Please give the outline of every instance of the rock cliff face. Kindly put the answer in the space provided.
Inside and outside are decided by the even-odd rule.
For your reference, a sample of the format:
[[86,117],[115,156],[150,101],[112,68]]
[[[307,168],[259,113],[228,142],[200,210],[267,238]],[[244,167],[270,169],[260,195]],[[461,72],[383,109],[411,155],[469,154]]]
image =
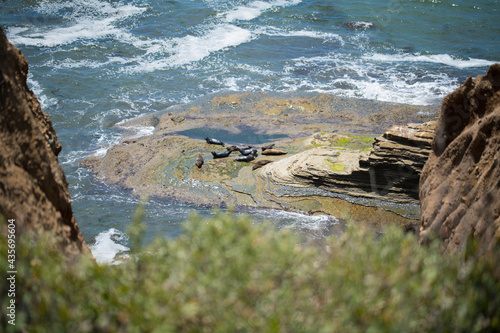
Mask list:
[[[91,254],[80,232],[72,211],[67,181],[58,161],[57,155],[62,149],[50,119],[41,109],[36,96],[28,88],[26,82],[28,67],[27,61],[18,49],[9,43],[3,31],[0,28],[0,173],[0,214],[7,220],[14,219],[18,235],[25,232],[43,230],[60,237],[61,247],[68,257],[78,256],[83,252]],[[1,231],[6,232],[4,224]]]
[[485,252],[500,240],[500,64],[493,64],[485,75],[473,79],[469,77],[464,84],[446,97],[443,101],[430,156],[423,170],[420,182],[421,222],[420,240],[424,244],[434,233],[441,237],[443,250],[448,253],[454,253],[463,249],[469,236],[472,235],[479,243],[480,252]]

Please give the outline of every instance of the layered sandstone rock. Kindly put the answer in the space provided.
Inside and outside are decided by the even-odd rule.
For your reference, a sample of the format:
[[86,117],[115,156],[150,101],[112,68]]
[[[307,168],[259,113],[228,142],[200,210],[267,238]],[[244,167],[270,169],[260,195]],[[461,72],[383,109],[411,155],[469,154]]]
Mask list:
[[310,139],[315,142],[321,142],[322,147],[307,150],[263,167],[261,173],[275,184],[298,187],[312,187],[319,188],[332,192],[399,202],[416,202],[418,198],[418,183],[421,171],[429,154],[435,122],[430,122],[422,124],[396,125],[379,137],[375,138],[371,151],[359,151],[343,147],[339,142],[347,145],[356,139],[352,136],[340,136],[328,147],[324,145],[328,140],[324,138],[333,134],[317,134]]
[[[70,195],[64,173],[59,164],[57,156],[62,149],[50,119],[41,109],[36,97],[26,84],[28,69],[27,61],[18,49],[9,43],[2,30],[0,29],[0,193],[0,213],[5,220],[15,219],[17,235],[29,231],[46,231],[59,237],[62,249],[68,257],[78,256],[83,252],[91,254],[80,232],[72,212]],[[4,224],[2,232],[6,232]]]
[[418,200],[418,185],[421,172],[426,161],[430,153],[433,134],[435,126],[435,121],[420,124],[396,125],[384,133],[382,137],[376,138],[372,152],[369,157],[366,165],[370,170],[370,182],[372,190],[382,195],[388,195],[395,198],[405,198]]
[[495,245],[500,238],[500,64],[493,64],[485,75],[473,79],[469,77],[463,85],[443,99],[441,113],[436,128],[431,154],[424,168],[420,181],[421,223],[420,239],[423,244],[437,234],[442,241],[442,249],[448,253],[454,253],[463,249],[470,235],[479,242],[480,249],[483,253]]

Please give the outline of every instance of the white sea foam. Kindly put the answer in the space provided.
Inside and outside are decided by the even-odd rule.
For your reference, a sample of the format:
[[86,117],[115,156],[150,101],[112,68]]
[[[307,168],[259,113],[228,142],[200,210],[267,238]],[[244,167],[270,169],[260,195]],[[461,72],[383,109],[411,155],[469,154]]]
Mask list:
[[370,61],[387,62],[422,62],[442,64],[458,68],[472,68],[477,67],[490,66],[496,62],[487,60],[471,58],[467,59],[463,59],[457,58],[447,54],[434,54],[430,55],[414,54],[369,54],[371,55],[366,55],[362,58]]
[[125,234],[118,230],[113,228],[109,229],[100,233],[96,236],[95,243],[89,246],[93,255],[98,263],[112,264],[116,264],[115,258],[117,254],[127,252],[129,248],[117,242],[118,240],[122,241],[126,239]]
[[135,135],[134,133],[130,138],[138,138],[151,135],[154,133],[155,127],[153,126],[130,126],[126,129],[135,131]]
[[272,7],[272,5],[263,1],[255,1],[246,6],[241,6],[236,8],[225,14],[226,22],[232,22],[238,20],[251,20],[259,16],[270,8]]
[[30,72],[28,72],[27,83],[30,88],[34,93],[37,97],[42,109],[44,109],[48,107],[53,104],[57,104],[57,99],[53,98],[49,98],[48,96],[44,94],[42,89],[40,85],[37,81],[33,79],[33,74]]
[[285,7],[298,4],[302,1],[300,0],[278,0],[269,2],[261,1],[253,1],[246,5],[239,6],[225,13],[220,14],[220,16],[225,17],[226,22],[243,21],[249,21],[254,19],[258,17],[263,13],[273,8],[278,7]]
[[189,36],[174,40],[174,54],[169,58],[169,62],[173,65],[179,65],[200,60],[204,58],[212,53],[232,46],[236,46],[249,41],[252,36],[251,32],[245,29],[232,25],[220,25],[209,31],[205,34],[199,37]]
[[[150,72],[163,69],[170,67],[176,67],[201,60],[213,53],[227,48],[237,46],[252,39],[252,33],[245,29],[229,24],[219,24],[199,36],[193,36],[189,35],[184,37],[171,39],[166,41],[157,41],[157,43],[152,43],[147,54],[154,54],[151,60],[147,56],[139,61],[139,65],[133,67],[126,71],[139,72]],[[166,57],[158,59],[158,53],[165,53],[170,55]]]
[[60,60],[51,59],[44,63],[43,66],[50,67],[54,69],[84,68],[99,68],[104,67],[111,64],[126,64],[131,61],[125,58],[117,57],[108,57],[107,61],[100,62],[95,60],[89,59],[76,60],[69,58],[67,58]]
[[[400,69],[401,65],[407,66],[407,64],[399,64],[392,66],[383,61],[377,61],[375,57],[358,59],[335,53],[328,55],[308,58],[304,57],[294,59],[294,64],[287,67],[288,77],[284,79],[284,86],[291,90],[302,89],[317,92],[337,94],[348,97],[373,99],[382,101],[424,105],[439,103],[444,96],[455,89],[459,83],[457,79],[446,74],[429,71],[422,71],[416,74],[409,68]],[[305,79],[295,77],[293,71],[297,68],[305,68],[311,72],[310,77]],[[332,78],[320,80],[315,78]]]
[[323,230],[332,225],[339,223],[338,219],[329,215],[309,215],[301,213],[272,209],[250,209],[251,214],[259,216],[264,219],[271,221],[281,221],[285,223],[284,227],[295,229],[309,230],[314,231]]
[[336,40],[340,42],[343,46],[345,43],[342,37],[338,34],[325,32],[308,30],[288,30],[276,27],[272,27],[268,26],[268,27],[261,28],[255,31],[257,33],[266,35],[270,36],[289,37],[306,37],[326,40]]
[[71,16],[67,17],[68,22],[67,26],[54,28],[50,29],[34,28],[32,33],[26,33],[29,29],[25,28],[19,29],[8,29],[8,36],[13,44],[30,45],[46,47],[51,47],[69,44],[78,40],[93,40],[109,36],[119,38],[123,38],[128,35],[123,29],[116,27],[115,22],[143,12],[147,9],[130,5],[123,5],[114,7],[107,2],[97,1],[84,1],[82,0],[77,3],[69,2],[55,3],[51,1],[43,1],[36,10],[43,15],[60,15],[59,10],[66,7],[71,8]]

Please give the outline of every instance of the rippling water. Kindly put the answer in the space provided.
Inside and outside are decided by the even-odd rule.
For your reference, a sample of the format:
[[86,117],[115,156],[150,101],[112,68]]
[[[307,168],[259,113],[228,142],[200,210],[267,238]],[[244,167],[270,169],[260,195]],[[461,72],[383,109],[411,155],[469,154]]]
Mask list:
[[[30,64],[29,84],[41,101],[43,108],[51,117],[63,146],[60,159],[69,181],[75,214],[85,238],[102,258],[112,258],[114,253],[123,251],[128,242],[123,234],[138,200],[131,194],[103,184],[77,163],[86,157],[105,154],[107,148],[119,141],[119,134],[109,128],[116,123],[148,112],[157,111],[218,91],[295,91],[324,92],[348,97],[417,104],[436,104],[468,77],[485,73],[489,65],[500,60],[500,19],[498,1],[441,1],[437,0],[385,1],[269,0],[265,1],[221,0],[188,1],[140,0],[22,0],[10,0],[0,4],[0,21],[10,41],[22,50]],[[148,238],[159,235],[169,238],[176,237],[182,232],[180,226],[192,209],[209,216],[211,210],[167,201],[151,201],[147,208]],[[313,234],[323,238],[323,232],[336,223],[335,218],[321,225],[320,219],[266,211],[251,211],[259,220],[273,215],[281,224],[300,230],[309,224]]]

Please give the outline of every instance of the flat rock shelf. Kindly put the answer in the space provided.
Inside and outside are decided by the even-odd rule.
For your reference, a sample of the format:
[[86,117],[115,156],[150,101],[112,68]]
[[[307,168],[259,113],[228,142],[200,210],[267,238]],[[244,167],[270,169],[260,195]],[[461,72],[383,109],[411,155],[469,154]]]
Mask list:
[[[438,106],[418,106],[345,98],[324,94],[264,93],[230,93],[211,95],[191,103],[174,106],[164,111],[146,115],[122,124],[116,128],[124,134],[122,144],[110,148],[104,157],[87,159],[81,164],[91,169],[107,183],[134,190],[137,195],[167,197],[196,204],[226,207],[243,206],[279,209],[316,214],[328,214],[347,221],[364,222],[374,225],[392,224],[407,225],[414,223],[419,216],[418,185],[421,170],[429,154]],[[240,153],[236,151],[226,158],[213,158],[211,152],[222,152],[232,145],[239,147],[250,146],[257,150],[257,157],[248,163],[235,160]],[[138,126],[153,126],[153,135],[134,137]],[[226,147],[209,144],[203,139],[207,135],[226,142]],[[281,154],[263,155],[261,147],[274,142],[273,149]],[[200,154],[205,162],[200,169],[194,164]],[[259,168],[252,168],[263,160],[271,161]]]

